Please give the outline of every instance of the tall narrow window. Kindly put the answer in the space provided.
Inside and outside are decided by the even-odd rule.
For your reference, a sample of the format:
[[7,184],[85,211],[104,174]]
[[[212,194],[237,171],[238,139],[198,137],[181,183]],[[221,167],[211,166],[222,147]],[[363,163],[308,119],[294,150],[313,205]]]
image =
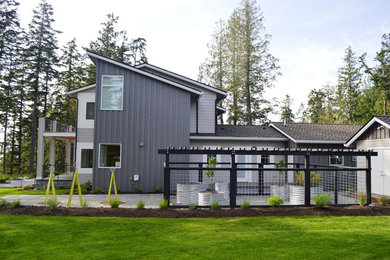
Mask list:
[[91,149],[81,149],[81,168],[92,168],[93,166],[93,150]]
[[122,76],[102,76],[102,80],[101,101],[101,109],[104,110],[122,110],[123,108],[123,91],[124,77]]
[[86,105],[86,119],[89,120],[93,120],[94,118],[95,103],[91,102],[87,102]]
[[109,167],[120,168],[121,166],[121,148],[120,144],[100,144],[99,157],[99,167]]

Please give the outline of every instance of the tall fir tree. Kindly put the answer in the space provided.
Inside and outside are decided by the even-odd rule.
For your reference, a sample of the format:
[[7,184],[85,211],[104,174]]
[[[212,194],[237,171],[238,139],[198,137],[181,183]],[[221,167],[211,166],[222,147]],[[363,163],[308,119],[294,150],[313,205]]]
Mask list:
[[285,99],[280,103],[282,103],[280,107],[281,110],[280,115],[280,120],[286,123],[289,123],[294,122],[295,116],[291,108],[293,101],[290,96],[286,94]]
[[28,57],[28,75],[27,79],[29,90],[30,99],[32,100],[32,104],[31,108],[32,112],[31,144],[28,173],[30,174],[34,171],[34,166],[36,150],[37,126],[39,116],[45,116],[47,111],[47,106],[48,96],[52,82],[51,79],[57,75],[56,65],[58,61],[57,53],[56,52],[58,48],[57,43],[57,37],[58,31],[52,28],[53,20],[53,7],[45,1],[42,1],[39,5],[33,12],[33,17],[31,23],[29,24],[28,39],[29,39],[28,46],[25,52],[25,56]]

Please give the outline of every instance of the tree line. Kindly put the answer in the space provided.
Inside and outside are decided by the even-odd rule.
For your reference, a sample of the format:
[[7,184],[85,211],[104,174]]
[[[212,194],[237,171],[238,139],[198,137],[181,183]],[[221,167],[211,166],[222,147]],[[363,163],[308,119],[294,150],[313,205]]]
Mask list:
[[[53,27],[54,17],[53,6],[44,0],[33,10],[33,17],[27,28],[22,28],[19,21],[18,10],[19,3],[15,0],[0,0],[0,125],[3,134],[2,138],[0,162],[2,166],[1,174],[34,174],[35,170],[38,117],[47,117],[71,125],[75,125],[76,115],[76,102],[68,97],[65,93],[71,90],[84,86],[95,83],[95,68],[86,56],[81,54],[75,38],[71,40],[62,47],[58,45],[57,37],[61,32]],[[101,25],[98,38],[84,48],[113,59],[132,65],[147,62],[146,51],[146,40],[142,38],[129,39],[126,31],[117,30],[115,26],[119,18],[113,14],[108,14],[105,21]],[[56,155],[56,161],[64,161],[63,149],[58,149],[59,151]]]

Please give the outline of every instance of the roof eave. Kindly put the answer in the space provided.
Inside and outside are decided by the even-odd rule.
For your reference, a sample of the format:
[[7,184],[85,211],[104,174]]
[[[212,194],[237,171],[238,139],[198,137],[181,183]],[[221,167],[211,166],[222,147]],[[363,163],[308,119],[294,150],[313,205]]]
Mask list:
[[347,147],[351,146],[362,134],[376,122],[384,126],[389,129],[390,129],[390,125],[385,122],[374,116],[373,117],[370,121],[369,121],[354,135],[346,142],[344,146]]
[[244,137],[224,136],[190,136],[190,140],[220,140],[239,141],[288,141],[288,139],[287,138],[269,137]]

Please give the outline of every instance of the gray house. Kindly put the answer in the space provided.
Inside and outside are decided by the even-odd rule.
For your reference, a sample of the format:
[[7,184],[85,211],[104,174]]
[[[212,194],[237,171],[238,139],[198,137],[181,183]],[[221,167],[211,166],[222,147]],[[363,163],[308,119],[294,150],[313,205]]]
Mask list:
[[[96,84],[73,90],[67,93],[71,97],[77,99],[77,123],[75,133],[68,133],[74,142],[74,161],[83,182],[90,179],[95,187],[108,188],[111,169],[115,169],[118,188],[122,191],[133,191],[136,186],[146,191],[163,187],[163,156],[158,154],[158,149],[169,147],[216,147],[272,149],[277,148],[306,148],[339,149],[362,127],[357,125],[334,125],[330,124],[272,123],[268,126],[247,126],[217,125],[217,118],[226,111],[218,105],[228,95],[224,91],[155,66],[148,64],[143,64],[133,67],[91,52],[86,52],[97,67]],[[289,163],[302,163],[301,158],[290,157],[241,155],[236,158],[238,163],[274,163],[282,159]],[[356,166],[356,160],[351,157],[316,157],[311,164],[341,166]],[[259,180],[252,172],[243,170],[238,173],[237,181],[249,186]],[[187,158],[190,162],[207,162],[207,155],[193,155]],[[268,175],[268,182],[273,183],[277,181],[277,171]],[[217,157],[218,162],[229,162],[229,158]],[[223,171],[215,177],[223,179]],[[50,135],[46,131],[42,135]],[[355,147],[355,142],[349,147]],[[294,178],[291,173],[289,179]]]

